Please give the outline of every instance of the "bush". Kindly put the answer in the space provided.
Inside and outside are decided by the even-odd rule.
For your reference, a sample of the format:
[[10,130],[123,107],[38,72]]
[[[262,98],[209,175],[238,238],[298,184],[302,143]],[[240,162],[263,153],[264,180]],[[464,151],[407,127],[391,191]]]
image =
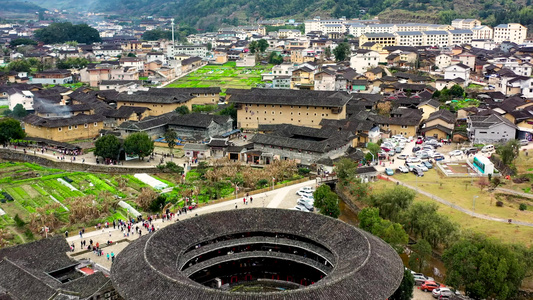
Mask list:
[[17,227],[23,227],[25,224],[25,222],[20,218],[18,214],[16,214],[14,218],[14,222],[15,221]]
[[260,179],[257,183],[257,185],[260,189],[261,188],[265,186],[268,185],[269,181],[268,183],[268,180],[264,179]]
[[497,201],[496,204],[497,207],[503,207],[503,202],[501,201]]
[[162,195],[159,195],[156,199],[152,201],[152,202],[149,206],[149,210],[153,212],[157,212],[157,211],[161,210],[161,208],[165,206],[166,202],[166,196]]
[[310,172],[311,171],[307,168],[298,168],[298,174],[304,176],[308,175]]
[[180,174],[184,171],[183,167],[179,166],[175,163],[170,161],[166,163],[165,167],[172,172]]
[[522,211],[528,210],[527,209],[527,205],[525,203],[521,203],[519,206],[519,210]]

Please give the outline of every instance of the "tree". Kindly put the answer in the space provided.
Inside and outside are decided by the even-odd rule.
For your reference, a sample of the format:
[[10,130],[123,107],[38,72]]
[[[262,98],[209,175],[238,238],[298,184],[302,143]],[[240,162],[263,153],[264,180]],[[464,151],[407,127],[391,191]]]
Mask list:
[[208,42],[207,45],[208,52],[209,51],[211,51],[213,47],[212,48],[212,43]]
[[371,232],[375,224],[379,223],[382,219],[379,216],[379,208],[373,207],[367,207],[365,208],[364,208],[358,213],[359,225],[360,228],[366,231]]
[[409,237],[403,228],[399,223],[393,223],[387,220],[382,219],[379,215],[379,209],[374,207],[366,207],[358,214],[359,222],[360,220],[359,227],[381,238],[390,245],[399,253],[403,253],[405,245],[407,245]]
[[21,60],[16,60],[9,63],[8,68],[10,71],[23,72],[31,72],[31,66],[29,62],[29,61],[23,59]]
[[154,143],[151,139],[146,133],[142,132],[137,132],[139,133],[134,133],[130,135],[125,139],[124,144],[124,148],[127,154],[134,155],[138,155],[142,159],[147,156],[148,156],[153,152],[154,148]]
[[107,134],[97,139],[95,143],[95,148],[94,155],[102,157],[105,159],[117,159],[119,155],[121,146],[121,142],[115,135]]
[[62,43],[70,41],[75,41],[79,43],[91,44],[95,42],[102,42],[98,31],[86,24],[82,24],[74,25],[69,22],[64,22],[62,23],[53,23],[45,28],[39,29],[35,31],[34,35],[36,39],[45,43],[48,44]]
[[333,48],[333,53],[335,57],[336,61],[343,61],[350,57],[351,52],[349,44],[345,42],[341,42],[334,50]]
[[409,258],[409,267],[413,270],[418,272],[422,272],[426,265],[432,254],[432,249],[430,244],[425,240],[421,238],[415,245],[411,247],[413,251]]
[[406,269],[404,271],[403,278],[400,285],[393,295],[392,295],[387,299],[392,300],[411,300],[413,296],[413,292],[415,284],[414,276],[413,275],[410,270]]
[[86,67],[89,63],[89,61],[85,58],[67,58],[63,60],[59,60],[56,64],[57,69],[82,69]]
[[440,244],[448,244],[454,240],[458,230],[457,225],[449,220],[447,216],[438,213],[438,206],[436,203],[428,202],[418,202],[412,204],[408,209],[408,210],[402,213],[401,217],[404,227],[408,233],[418,238],[424,239],[430,243],[432,247],[436,247]]
[[169,129],[165,132],[164,137],[165,141],[166,141],[169,148],[170,152],[173,152],[173,150],[176,144],[177,134],[174,130],[170,129]]
[[481,192],[490,185],[489,181],[484,177],[480,177],[477,181],[476,184],[480,189]]
[[35,40],[24,38],[19,38],[11,40],[10,45],[12,47],[16,47],[22,45],[37,45],[37,43]]
[[[168,30],[162,31],[164,30],[159,29],[155,29],[153,30],[149,30],[144,32],[142,36],[142,40],[151,41],[156,41],[162,39],[171,40],[172,38],[172,31]],[[178,39],[179,41],[179,36]]]
[[319,209],[321,214],[332,217],[333,218],[338,218],[340,214],[340,209],[338,203],[338,197],[336,193],[332,192],[330,192],[325,197],[323,206]]
[[324,206],[325,200],[328,194],[331,193],[331,189],[329,185],[325,184],[323,184],[318,187],[313,194],[313,198],[315,199],[314,205],[318,208]]
[[326,47],[325,51],[325,55],[326,59],[329,59],[330,58],[332,54],[331,47],[329,46],[327,47]]
[[174,110],[181,115],[189,114],[190,112],[189,108],[185,105],[183,105],[178,107]]
[[378,194],[372,195],[371,200],[372,204],[380,209],[380,214],[382,218],[388,219],[394,222],[398,222],[400,220],[400,216],[401,212],[409,208],[415,197],[416,193],[410,189],[402,186],[396,186],[391,189],[387,189],[382,192]]
[[26,135],[21,126],[19,121],[11,118],[4,118],[0,120],[0,144],[6,145],[10,140],[15,139],[23,139]]
[[498,146],[496,149],[496,153],[499,155],[503,163],[508,166],[512,165],[515,159],[517,158],[519,154],[520,144],[518,140],[514,139],[513,140],[509,140],[506,144]]
[[258,42],[256,41],[251,41],[248,46],[249,49],[252,54],[257,52],[258,48]]
[[17,103],[13,109],[12,116],[17,119],[21,119],[28,115],[28,113],[25,108],[24,108],[22,104],[19,103],[18,105]]
[[378,114],[382,115],[389,116],[392,109],[392,105],[390,101],[385,101],[387,102],[379,102],[376,107]]
[[129,52],[127,55],[127,57],[136,57],[136,54],[132,52]]
[[283,57],[275,52],[271,52],[268,58],[269,63],[272,64],[278,65],[283,63]]
[[450,247],[446,249],[442,257],[447,271],[446,284],[457,288],[464,289],[466,295],[475,299],[483,299],[496,298],[501,300],[512,299],[516,299],[517,294],[524,278],[531,273],[532,267],[532,251],[522,246],[514,245],[506,245],[496,240],[490,240],[480,235],[470,235],[464,237]]
[[464,96],[464,89],[459,85],[455,84],[455,85],[451,87],[449,91],[451,96],[457,98],[463,98]]
[[136,200],[137,204],[144,210],[145,210],[149,209],[152,203],[159,195],[152,188],[148,187],[142,187],[141,192],[138,196]]
[[257,44],[257,49],[261,52],[265,52],[268,47],[269,47],[269,42],[264,39],[260,39]]
[[352,177],[356,174],[357,164],[352,160],[348,158],[343,158],[335,164],[334,172],[336,173],[338,178],[344,181],[347,180]]

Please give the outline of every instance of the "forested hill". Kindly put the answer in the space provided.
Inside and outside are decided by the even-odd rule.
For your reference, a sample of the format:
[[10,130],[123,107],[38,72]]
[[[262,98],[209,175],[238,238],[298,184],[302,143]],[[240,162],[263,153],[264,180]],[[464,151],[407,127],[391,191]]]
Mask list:
[[[386,22],[433,22],[448,23],[455,18],[480,18],[485,24],[494,25],[507,22],[519,22],[525,25],[533,24],[533,9],[530,0],[289,0],[136,0],[84,0],[85,7],[92,10],[107,12],[123,16],[174,16],[177,22],[188,24],[202,30],[212,30],[223,24],[249,24],[261,19],[282,18],[286,19],[293,18],[300,20],[311,18],[318,15],[324,17],[338,17],[345,16],[349,18],[378,16]],[[54,3],[65,3],[65,0],[45,0],[47,7]]]
[[12,1],[0,0],[0,15],[1,15],[6,12],[23,13],[34,13],[44,11],[44,8],[41,7],[33,3],[20,1]]

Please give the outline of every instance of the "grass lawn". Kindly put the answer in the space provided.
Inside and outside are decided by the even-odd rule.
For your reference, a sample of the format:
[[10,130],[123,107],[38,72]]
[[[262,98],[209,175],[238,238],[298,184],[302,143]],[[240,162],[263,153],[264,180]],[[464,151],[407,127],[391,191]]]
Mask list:
[[258,65],[254,67],[236,67],[235,62],[230,62],[223,65],[207,65],[177,80],[166,86],[170,88],[183,88],[206,87],[220,87],[224,91],[228,88],[234,88],[249,89],[257,86],[258,83],[262,83],[261,78],[261,74],[272,69],[272,65]]
[[[414,201],[427,202],[435,202],[439,207],[439,212],[444,215],[448,216],[450,220],[460,225],[462,230],[469,230],[481,233],[493,238],[495,238],[507,243],[518,243],[523,244],[529,247],[533,246],[533,227],[511,225],[475,218],[440,203],[418,193],[417,194]],[[394,183],[382,180],[372,184],[374,191],[379,191],[388,188],[394,187]],[[479,191],[478,187],[470,189]],[[441,194],[441,198],[446,198]],[[476,208],[478,203],[476,202]]]
[[410,185],[415,186],[425,191],[438,196],[450,202],[469,210],[473,210],[473,202],[474,196],[478,196],[475,202],[475,212],[490,216],[499,218],[519,220],[527,222],[532,222],[533,218],[533,212],[529,211],[519,211],[517,203],[509,203],[505,202],[503,207],[496,207],[496,199],[493,194],[485,190],[483,192],[477,187],[476,183],[478,179],[462,178],[448,178],[441,176],[435,169],[428,172],[424,173],[424,177],[418,178],[411,173],[403,174],[394,174],[395,178]]

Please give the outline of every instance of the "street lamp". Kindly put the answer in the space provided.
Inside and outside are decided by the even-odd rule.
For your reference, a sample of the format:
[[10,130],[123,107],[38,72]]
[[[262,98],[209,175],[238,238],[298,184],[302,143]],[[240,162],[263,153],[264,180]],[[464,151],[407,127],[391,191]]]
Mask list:
[[475,199],[479,197],[480,196],[475,195],[474,197],[473,195],[473,211],[475,211]]
[[274,190],[275,181],[275,177],[273,177],[272,180],[272,190]]

